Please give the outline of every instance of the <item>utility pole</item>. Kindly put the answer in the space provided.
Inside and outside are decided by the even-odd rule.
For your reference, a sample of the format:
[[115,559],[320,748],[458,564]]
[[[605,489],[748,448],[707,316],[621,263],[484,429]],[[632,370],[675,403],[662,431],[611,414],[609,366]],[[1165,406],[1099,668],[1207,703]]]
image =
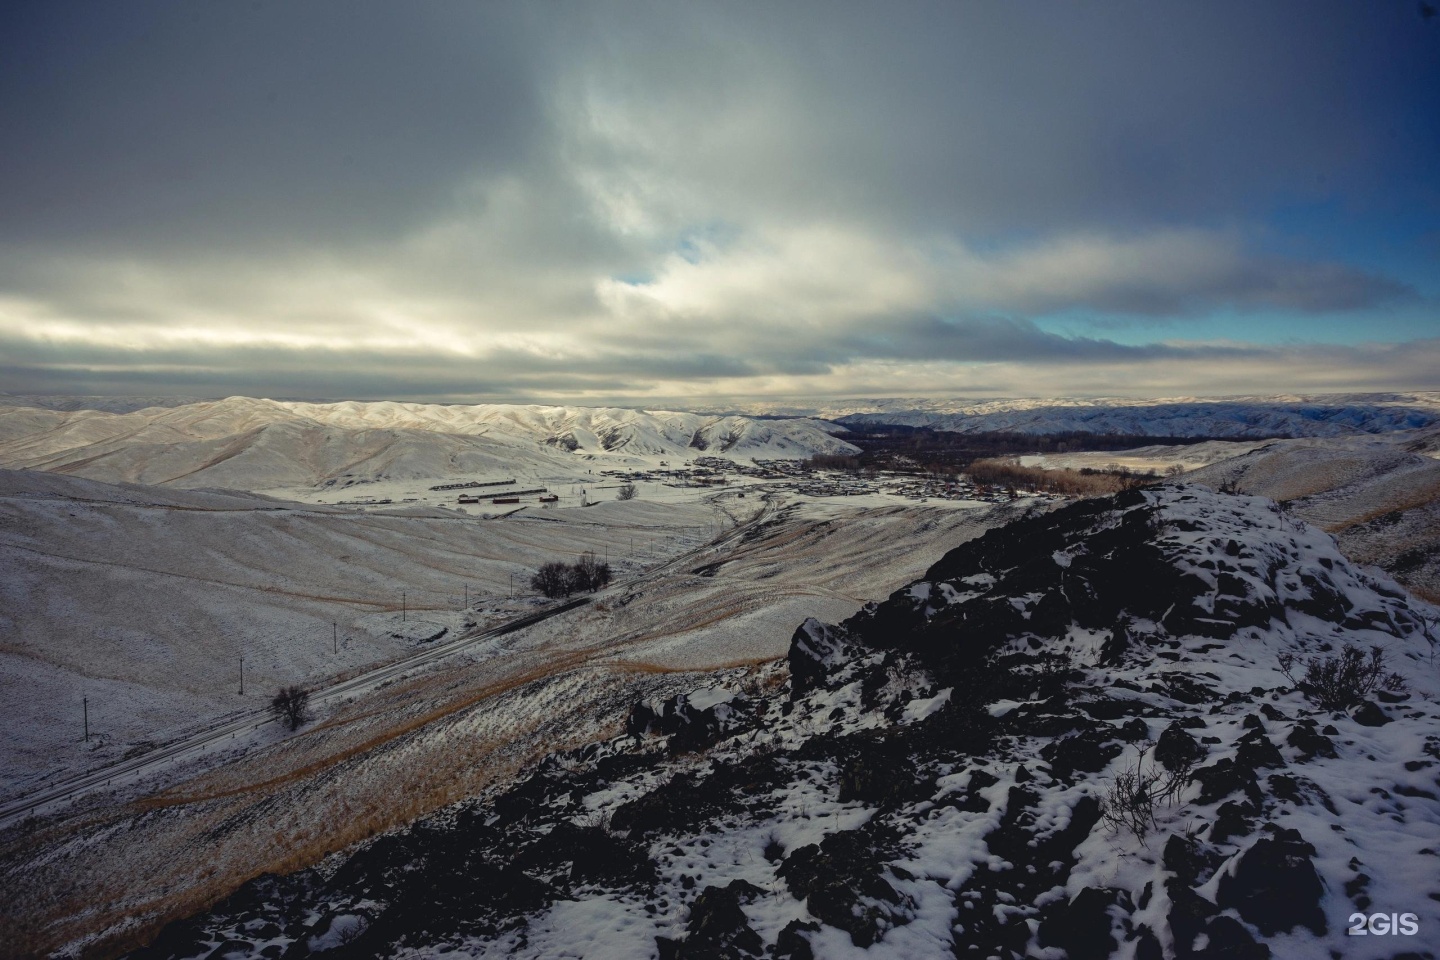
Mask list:
[[82,709],[84,713],[84,738],[87,743],[88,741],[88,698],[82,698]]
[[240,658],[240,682],[239,695],[244,696],[243,675],[243,655]]
[[467,611],[469,606],[468,595],[468,582],[464,584],[465,596],[464,604]]
[[334,654],[338,655],[338,622],[332,622],[332,628],[333,634],[332,638],[334,647]]
[[408,618],[408,614],[405,591],[402,591],[402,622],[406,622]]

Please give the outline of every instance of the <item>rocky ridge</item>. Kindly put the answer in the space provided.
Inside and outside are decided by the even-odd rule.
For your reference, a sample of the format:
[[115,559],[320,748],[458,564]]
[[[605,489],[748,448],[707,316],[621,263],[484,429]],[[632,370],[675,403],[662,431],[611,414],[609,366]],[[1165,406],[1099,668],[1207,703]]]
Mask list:
[[[1261,499],[1168,485],[1029,516],[951,550],[920,579],[836,626],[809,620],[794,633],[787,664],[720,677],[720,685],[636,706],[622,736],[547,760],[525,780],[287,877],[258,877],[207,914],[172,924],[137,957],[474,955],[698,958],[911,957],[1185,958],[1430,956],[1440,921],[1440,717],[1435,664],[1436,614],[1379,573],[1351,565],[1328,537]],[[1303,664],[1338,661],[1348,645],[1378,649],[1394,677],[1324,709]],[[1418,936],[1347,936],[1352,913],[1413,913]]]

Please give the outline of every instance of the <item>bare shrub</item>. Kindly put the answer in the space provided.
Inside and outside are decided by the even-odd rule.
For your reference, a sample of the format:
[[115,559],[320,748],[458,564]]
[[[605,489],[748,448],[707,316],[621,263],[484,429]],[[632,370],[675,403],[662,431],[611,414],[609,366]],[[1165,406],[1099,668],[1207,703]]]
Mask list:
[[617,495],[617,500],[626,501],[635,499],[638,493],[638,489],[634,483],[627,482],[620,486]]
[[1354,645],[1346,644],[1338,656],[1312,658],[1303,662],[1304,676],[1297,679],[1295,671],[1300,662],[1296,655],[1288,652],[1280,655],[1278,659],[1281,671],[1294,686],[1323,709],[1344,710],[1361,702],[1377,689],[1403,692],[1406,688],[1406,680],[1396,672],[1387,672],[1384,654],[1380,647],[1372,647],[1368,656]]
[[272,699],[270,708],[273,715],[293,732],[308,718],[309,691],[297,685],[291,685],[280,689]]
[[364,918],[354,917],[355,922],[347,924],[337,931],[337,941],[343,946],[351,944],[358,940],[368,929],[369,924]]
[[1138,839],[1142,839],[1152,830],[1157,828],[1156,810],[1161,802],[1173,804],[1178,801],[1179,793],[1189,781],[1190,765],[1172,772],[1154,763],[1146,764],[1144,747],[1134,763],[1117,774],[1108,792],[1100,803],[1102,820],[1115,831],[1128,830]]

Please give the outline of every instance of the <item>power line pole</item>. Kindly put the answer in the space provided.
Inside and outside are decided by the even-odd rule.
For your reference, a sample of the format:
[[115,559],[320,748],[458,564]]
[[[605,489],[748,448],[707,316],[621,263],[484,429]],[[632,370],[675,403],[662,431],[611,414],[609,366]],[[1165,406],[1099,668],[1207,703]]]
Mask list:
[[243,696],[244,692],[243,679],[244,681],[243,668],[243,655],[240,658],[240,682],[239,695]]
[[467,611],[469,606],[468,595],[468,582],[464,584],[465,596],[465,608]]
[[405,591],[402,591],[402,622],[406,622],[408,618],[408,612]]
[[84,713],[84,738],[87,743],[88,741],[88,698],[82,698],[82,709]]
[[334,647],[334,654],[338,655],[338,622],[332,622],[332,639]]

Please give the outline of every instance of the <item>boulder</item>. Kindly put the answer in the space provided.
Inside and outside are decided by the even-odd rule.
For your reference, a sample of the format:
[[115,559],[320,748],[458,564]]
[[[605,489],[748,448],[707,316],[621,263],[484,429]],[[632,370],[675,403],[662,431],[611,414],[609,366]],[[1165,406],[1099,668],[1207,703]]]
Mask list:
[[1231,917],[1222,915],[1211,920],[1204,931],[1208,937],[1206,947],[1193,955],[1197,960],[1269,960],[1271,952],[1269,947],[1258,943],[1243,925]]
[[1359,724],[1369,727],[1379,727],[1392,722],[1390,718],[1379,705],[1372,701],[1367,700],[1355,707],[1351,713],[1352,718]]
[[1275,836],[1260,839],[1240,856],[1232,871],[1221,876],[1217,892],[1217,902],[1223,908],[1235,908],[1242,918],[1268,936],[1303,925],[1321,936],[1327,932],[1327,922],[1320,903],[1324,888],[1311,859],[1315,849],[1292,830]]
[[805,620],[792,636],[788,656],[791,679],[791,699],[795,700],[812,690],[824,688],[831,672],[845,662],[845,645],[842,633],[838,628],[821,622],[812,617]]
[[1204,758],[1207,752],[1205,748],[1180,725],[1179,721],[1171,724],[1161,733],[1154,751],[1155,759],[1168,771],[1174,773],[1192,766]]
[[1118,944],[1114,931],[1115,922],[1110,913],[1112,907],[1118,906],[1127,914],[1133,907],[1126,892],[1114,889],[1086,887],[1070,901],[1052,910],[1040,924],[1038,938],[1040,945],[1059,947],[1065,950],[1071,960],[1101,960],[1110,956]]
[[814,960],[814,953],[809,941],[803,934],[820,931],[820,924],[813,922],[803,922],[799,920],[792,920],[782,929],[773,948],[775,960]]

